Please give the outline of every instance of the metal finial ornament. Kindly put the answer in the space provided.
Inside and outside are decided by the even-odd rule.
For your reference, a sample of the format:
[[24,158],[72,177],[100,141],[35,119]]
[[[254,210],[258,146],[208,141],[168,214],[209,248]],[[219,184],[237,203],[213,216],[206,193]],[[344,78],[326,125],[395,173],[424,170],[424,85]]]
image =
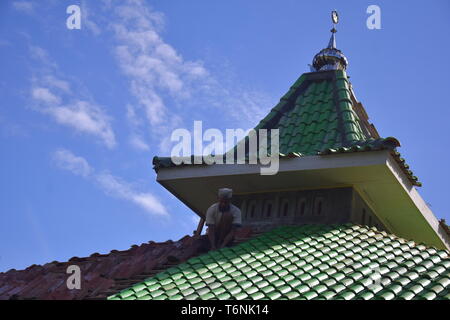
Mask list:
[[331,30],[332,35],[331,36],[327,48],[323,49],[314,57],[312,67],[313,65],[312,71],[340,70],[345,70],[348,64],[348,62],[346,58],[342,52],[336,48],[336,41],[335,34],[337,31],[335,27],[339,20],[339,16],[336,10],[331,11],[331,18],[333,23],[333,27]]
[[331,17],[333,25],[333,29],[332,27],[331,31],[333,34],[337,32],[336,27],[336,25],[339,21],[339,16],[336,10],[333,10],[331,13]]
[[333,24],[335,25],[339,22],[339,18],[338,14],[336,10],[334,10],[331,12],[331,16]]

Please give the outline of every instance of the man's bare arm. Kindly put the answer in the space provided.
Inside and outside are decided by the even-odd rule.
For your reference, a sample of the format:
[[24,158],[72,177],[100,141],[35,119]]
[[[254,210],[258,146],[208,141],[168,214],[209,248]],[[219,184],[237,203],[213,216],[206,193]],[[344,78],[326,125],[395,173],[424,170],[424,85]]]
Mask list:
[[230,242],[234,237],[235,232],[237,227],[233,226],[230,231],[225,237],[223,241],[220,246],[220,248],[222,248]]
[[215,240],[215,227],[214,225],[210,225],[209,227],[208,225],[208,236],[210,243],[212,251],[216,249]]

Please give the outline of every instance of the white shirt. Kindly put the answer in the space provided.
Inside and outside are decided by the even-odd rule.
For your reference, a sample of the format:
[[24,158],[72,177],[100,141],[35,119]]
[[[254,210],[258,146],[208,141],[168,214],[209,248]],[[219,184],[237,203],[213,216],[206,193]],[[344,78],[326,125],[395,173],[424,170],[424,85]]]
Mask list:
[[[219,209],[219,204],[215,203],[208,208],[206,215],[206,225],[216,225],[219,223],[222,216],[222,212]],[[242,222],[241,221],[241,210],[237,207],[232,204],[230,204],[230,208],[229,212],[232,214],[233,218],[232,224],[235,225],[240,226]]]

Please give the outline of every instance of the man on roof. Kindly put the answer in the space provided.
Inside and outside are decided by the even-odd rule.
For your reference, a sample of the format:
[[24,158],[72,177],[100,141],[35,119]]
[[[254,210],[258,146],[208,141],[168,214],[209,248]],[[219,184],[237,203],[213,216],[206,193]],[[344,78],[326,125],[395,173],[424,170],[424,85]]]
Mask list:
[[241,226],[241,212],[239,208],[231,204],[232,193],[232,189],[226,188],[221,188],[218,192],[218,202],[209,207],[206,214],[206,224],[208,228],[207,232],[211,248],[211,250],[219,249],[231,244],[234,239],[236,229]]

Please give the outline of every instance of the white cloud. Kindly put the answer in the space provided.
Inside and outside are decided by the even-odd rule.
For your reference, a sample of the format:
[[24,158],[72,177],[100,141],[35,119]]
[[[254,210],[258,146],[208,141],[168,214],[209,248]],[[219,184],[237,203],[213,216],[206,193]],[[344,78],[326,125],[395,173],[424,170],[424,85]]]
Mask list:
[[135,149],[139,151],[147,151],[151,149],[148,144],[144,139],[140,128],[143,124],[142,120],[138,117],[136,108],[132,105],[128,104],[127,107],[127,111],[126,116],[127,120],[131,127],[132,132],[129,138],[129,144]]
[[84,158],[76,156],[70,151],[63,149],[61,149],[54,152],[53,158],[59,168],[66,170],[71,172],[76,175],[80,175],[84,177],[88,177],[91,174],[92,170],[89,164]]
[[22,12],[29,14],[33,12],[34,10],[34,6],[32,2],[30,1],[14,1],[12,4],[15,9]]
[[[232,121],[240,126],[252,123],[258,118],[262,118],[271,103],[270,99],[264,94],[255,90],[247,90],[234,79],[230,79],[224,70],[218,70],[215,75],[205,68],[203,62],[186,60],[177,50],[163,39],[161,32],[164,26],[164,15],[151,9],[144,1],[134,0],[123,1],[119,6],[109,6],[113,11],[113,17],[108,27],[113,31],[116,43],[114,51],[119,67],[129,80],[130,92],[136,99],[136,103],[131,110],[127,108],[128,121],[132,129],[131,135],[142,135],[142,127],[148,126],[153,140],[148,142],[156,143],[162,152],[168,149],[167,138],[174,129],[183,125],[186,120],[192,121],[194,116],[206,116],[202,111],[212,112],[213,111],[224,112],[224,118]],[[145,118],[146,122],[135,120]]]
[[106,194],[118,198],[129,201],[140,207],[152,215],[165,216],[169,215],[166,208],[157,197],[148,192],[143,192],[135,190],[130,184],[115,176],[107,172],[97,173],[95,171],[89,164],[87,160],[82,157],[74,155],[71,151],[65,149],[61,149],[54,152],[52,156],[57,166],[62,169],[69,171],[74,174],[81,176],[95,183]]
[[71,91],[70,87],[70,83],[61,79],[59,79],[52,75],[45,75],[42,80],[45,85],[61,90],[66,93],[70,93]]
[[130,145],[137,150],[142,151],[148,151],[150,148],[148,144],[144,141],[142,137],[136,135],[132,135],[130,138]]
[[91,134],[100,138],[108,148],[114,148],[116,144],[115,137],[109,122],[109,117],[97,106],[89,102],[80,100],[76,100],[72,103],[67,105],[62,105],[48,108],[44,111],[52,116],[59,123],[71,127],[80,132]]
[[52,62],[46,50],[38,46],[36,46],[30,45],[29,49],[31,57],[39,62],[44,66],[47,68],[56,68],[56,63]]
[[137,204],[149,211],[151,211],[161,215],[166,215],[168,214],[165,207],[161,204],[161,202],[151,194],[149,193],[142,193],[138,194],[133,194],[131,199]]
[[88,6],[86,1],[82,1],[81,4],[81,13],[82,11],[81,18],[81,22],[82,28],[85,27],[97,37],[100,33],[101,35],[101,30],[97,23],[94,22],[91,18],[91,11],[89,7]]
[[127,108],[127,112],[126,116],[129,123],[136,127],[141,125],[142,123],[141,119],[139,119],[136,112],[136,108],[132,105],[128,104],[126,108]]
[[37,111],[51,115],[57,123],[70,127],[79,132],[96,136],[109,148],[114,148],[116,145],[115,135],[110,124],[110,119],[100,107],[90,102],[76,99],[66,104],[61,103],[62,98],[51,92],[49,88],[36,87],[32,89],[31,96],[38,105]]
[[131,186],[125,182],[114,176],[108,173],[102,173],[97,175],[96,176],[96,180],[101,187],[107,194],[121,198],[132,202],[144,209],[148,212],[154,214],[166,216],[169,214],[164,206],[156,197],[149,193],[143,193],[132,190]]
[[111,149],[116,146],[116,139],[111,124],[111,119],[102,108],[89,99],[73,95],[71,88],[74,85],[67,81],[56,76],[57,68],[56,64],[52,63],[47,52],[40,47],[32,46],[30,49],[32,57],[41,62],[45,70],[43,75],[33,78],[30,96],[33,102],[34,109],[38,111],[50,115],[58,123],[76,130],[78,132],[95,136],[104,144]]
[[[152,132],[159,138],[167,134],[177,124],[179,119],[171,116],[162,96],[167,93],[175,97],[183,98],[189,96],[189,83],[192,79],[205,77],[207,73],[200,62],[187,61],[171,46],[162,39],[158,32],[162,29],[164,21],[163,15],[150,9],[141,1],[124,1],[123,5],[114,7],[115,18],[110,27],[114,32],[116,41],[115,54],[119,65],[123,73],[128,77],[130,85],[130,91],[138,102],[134,111],[144,114],[151,127]],[[131,120],[130,125],[135,128],[141,125]]]
[[31,94],[33,99],[48,105],[56,105],[60,104],[61,100],[58,96],[54,95],[48,88],[36,87],[32,88],[32,92]]

